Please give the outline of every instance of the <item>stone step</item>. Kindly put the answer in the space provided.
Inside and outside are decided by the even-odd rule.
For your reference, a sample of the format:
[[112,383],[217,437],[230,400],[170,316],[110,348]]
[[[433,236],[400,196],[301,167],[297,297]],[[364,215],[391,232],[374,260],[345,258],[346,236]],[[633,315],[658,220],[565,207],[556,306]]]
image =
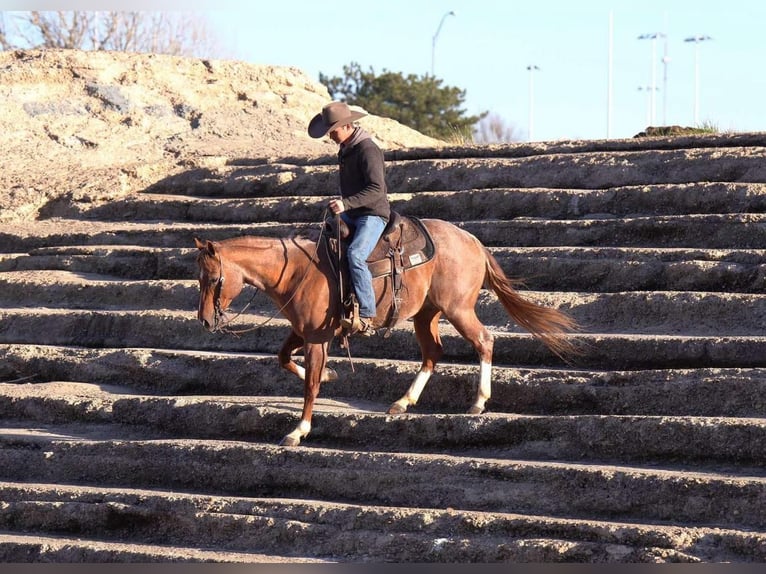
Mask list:
[[[488,411],[545,415],[569,415],[598,414],[621,415],[761,417],[766,409],[766,370],[759,368],[648,369],[628,371],[542,368],[536,369],[495,365]],[[119,384],[133,394],[258,396],[263,397],[302,396],[302,382],[279,367],[276,357],[271,354],[189,351],[141,348],[92,348],[2,344],[0,348],[0,382],[36,383],[22,385],[13,392],[33,394],[39,383],[63,381],[85,381],[109,389]],[[405,393],[419,367],[419,360],[348,358],[340,354],[330,357],[330,366],[338,372],[339,379],[322,385],[320,397],[337,400],[370,401],[386,407]],[[414,413],[463,413],[472,400],[478,381],[478,364],[445,362],[438,365],[432,381],[427,385]],[[78,416],[100,420],[103,409],[92,398],[78,407]],[[71,408],[67,402],[61,404],[64,419],[71,416]],[[71,383],[61,391],[79,397]]]
[[12,253],[0,254],[0,272],[45,270],[56,271],[68,271],[72,273],[92,274],[129,279],[187,279],[196,269],[195,257],[197,252],[197,248],[169,248],[115,245],[71,246],[62,246],[33,248],[27,253]]
[[[325,561],[311,558],[267,555],[244,551],[236,552],[164,545],[161,540],[156,544],[129,543],[94,539],[85,540],[74,531],[72,537],[40,535],[46,530],[44,525],[36,534],[22,533],[0,532],[0,561],[7,563],[204,563],[212,562],[241,564],[258,563],[312,563]],[[69,505],[63,512],[80,509]],[[119,519],[124,518],[118,510],[114,516]],[[641,556],[641,551],[635,554]]]
[[[463,189],[459,191],[439,191],[389,192],[392,209],[421,218],[435,217],[453,221],[476,219],[512,219],[518,217],[535,217],[566,220],[599,217],[636,217],[642,215],[667,215],[766,212],[766,185],[759,183],[704,182],[689,184],[643,185],[598,189],[495,188],[485,189]],[[109,202],[104,206],[78,202],[56,211],[56,216],[75,219],[118,220],[162,220],[236,223],[271,222],[313,222],[321,219],[334,187],[320,188],[315,196],[292,195],[275,197],[219,198],[144,193]]]
[[536,290],[567,290],[599,292],[638,291],[687,291],[762,292],[766,281],[766,251],[741,249],[622,248],[594,247],[497,247],[490,249],[510,276],[522,278],[528,288]]
[[[386,405],[373,405],[377,412],[365,412],[352,402],[353,413],[337,412],[323,404],[317,407],[307,445],[356,450],[411,452],[437,452],[480,458],[498,457],[531,460],[557,460],[620,464],[687,464],[702,468],[723,464],[728,472],[736,473],[732,464],[762,468],[765,462],[766,424],[763,419],[710,417],[686,417],[605,415],[535,416],[492,413],[480,416],[445,414],[417,414],[403,417],[384,415]],[[113,416],[116,422],[157,429],[174,436],[208,439],[263,441],[275,444],[296,425],[302,403],[300,398],[274,398],[267,400],[232,401],[228,398],[162,398],[122,398],[113,404]]]
[[[386,158],[390,161],[397,161],[423,159],[469,159],[489,157],[515,158],[548,155],[614,152],[643,152],[648,151],[740,148],[761,147],[766,146],[766,135],[762,132],[740,132],[736,133],[671,135],[667,136],[637,137],[618,139],[584,140],[564,140],[531,142],[443,146],[436,148],[405,148],[386,151]],[[301,165],[329,165],[335,163],[336,158],[332,156],[314,156],[288,160]],[[231,165],[248,165],[253,162],[231,161]]]
[[270,498],[296,498],[311,493],[311,499],[360,504],[528,514],[572,519],[674,524],[688,526],[762,530],[766,524],[766,510],[760,502],[766,494],[766,479],[751,468],[739,475],[728,469],[699,471],[693,468],[571,463],[417,453],[350,451],[317,447],[289,449],[252,442],[179,439],[131,439],[119,430],[110,436],[107,428],[44,427],[26,435],[13,428],[0,430],[0,481],[74,484],[112,488],[160,489],[228,496],[266,496]]
[[[321,388],[312,434],[299,449],[281,449],[274,445],[296,423],[304,392],[300,381],[279,368],[275,354],[288,330],[282,318],[238,337],[205,333],[196,320],[195,237],[214,239],[250,234],[286,237],[300,230],[317,233],[328,195],[337,187],[334,156],[294,163],[246,162],[171,176],[146,193],[112,205],[52,201],[44,210],[50,221],[0,225],[0,362],[0,534],[0,560],[71,561],[389,562],[511,562],[766,561],[764,442],[766,435],[766,337],[762,337],[766,199],[765,135],[724,137],[539,144],[388,152],[392,204],[403,213],[457,221],[491,247],[511,276],[525,277],[530,297],[576,314],[585,328],[576,337],[585,354],[567,365],[512,323],[489,292],[482,294],[478,310],[497,336],[492,396],[485,416],[462,416],[479,382],[476,354],[447,324],[442,329],[447,353],[418,404],[402,417],[387,416],[384,410],[408,388],[421,361],[409,322],[384,339],[352,340],[351,358],[334,343],[329,361],[340,377]],[[256,327],[275,309],[260,295],[237,326]],[[44,279],[24,272],[47,269]]]
[[[273,316],[241,315],[232,326],[241,333],[237,335],[205,332],[196,319],[196,313],[167,310],[72,310],[21,308],[14,309],[0,309],[0,343],[83,346],[88,347],[143,347],[217,351],[254,351],[276,353],[289,332],[286,320]],[[570,359],[573,367],[602,369],[685,368],[720,367],[766,367],[766,337],[759,335],[718,335],[605,333],[583,332],[571,337],[581,349],[581,355]],[[539,366],[562,366],[563,362],[528,333],[490,329],[495,338],[494,363],[500,365]],[[354,338],[353,348],[356,356],[412,360],[420,356],[410,323],[405,321],[386,338]],[[445,355],[443,362],[476,360],[474,349],[445,322],[440,329]],[[339,352],[337,339],[331,347],[333,353]]]
[[[619,248],[595,247],[494,247],[490,249],[510,276],[521,278],[529,289],[539,290],[609,292],[635,290],[761,292],[766,281],[766,250],[739,249]],[[88,274],[92,273],[115,278],[152,280],[171,279],[188,279],[196,275],[196,248],[172,248],[129,246],[84,246],[37,247],[28,253],[0,254],[0,272],[46,270]]]
[[[321,504],[304,500],[226,497],[151,490],[117,489],[36,484],[0,483],[0,490],[7,505],[0,519],[14,528],[66,535],[77,534],[80,545],[84,535],[110,540],[142,540],[144,545],[156,540],[164,544],[215,545],[223,553],[241,547],[260,562],[310,562],[305,556],[322,556],[342,562],[524,562],[652,562],[721,561],[761,561],[763,532],[596,521],[583,521],[516,514],[356,505],[330,502]],[[281,556],[252,554],[254,549],[281,550]],[[19,538],[18,543],[27,542],[21,534],[5,534]]]
[[[395,193],[493,188],[602,189],[638,185],[679,184],[702,182],[739,182],[766,183],[766,169],[762,163],[763,146],[746,147],[709,148],[569,153],[545,153],[515,157],[454,157],[393,160],[386,162],[386,177],[389,190]],[[197,170],[162,180],[147,190],[153,193],[227,197],[316,196],[337,188],[337,167],[333,165],[294,165],[282,163],[269,163],[255,166],[230,165],[215,169]]]
[[749,148],[689,149],[569,154],[550,154],[517,158],[486,158],[442,160],[403,161],[387,167],[387,184],[391,190],[400,192],[419,191],[457,190],[467,188],[492,188],[499,187],[600,189],[636,185],[695,183],[702,181],[719,181],[766,183],[766,169],[762,164],[763,147]]
[[[575,318],[585,331],[602,333],[679,334],[708,335],[756,335],[761,333],[766,320],[766,294],[752,294],[687,292],[556,293],[522,290],[523,296],[542,305],[562,309]],[[93,274],[82,274],[63,271],[49,271],[43,276],[38,272],[0,272],[0,307],[43,307],[63,309],[118,310],[179,310],[195,315],[199,297],[199,286],[196,280],[174,280],[126,281]],[[510,317],[493,292],[481,292],[476,308],[480,320],[486,325],[514,332],[524,332]],[[247,307],[247,313],[261,316],[277,313],[277,308],[270,299],[248,287],[231,305],[232,313]]]
[[[499,457],[532,460],[556,460],[619,464],[688,464],[700,469],[724,465],[731,470],[731,465],[761,467],[766,463],[766,422],[764,418],[628,415],[524,415],[492,412],[479,416],[440,414],[387,415],[385,404],[362,400],[348,401],[320,398],[315,409],[312,432],[306,443],[311,446],[380,452],[435,452],[479,458]],[[177,396],[137,395],[127,388],[81,383],[52,382],[32,384],[0,384],[0,412],[4,421],[27,425],[48,424],[116,423],[158,437],[257,441],[275,444],[296,425],[302,402],[300,397],[273,396]]]
[[666,216],[626,218],[593,219],[572,221],[517,218],[513,220],[472,221],[460,222],[459,226],[473,234],[485,245],[494,247],[533,246],[580,246],[709,249],[761,249],[766,246],[766,217],[761,214],[714,214],[706,215]]
[[[459,221],[459,226],[472,233],[488,247],[545,247],[558,246],[581,247],[618,247],[712,249],[766,249],[766,214],[740,213],[671,216],[566,220],[551,220],[521,217],[510,220]],[[319,217],[315,223],[257,223],[243,224],[186,223],[140,223],[62,220],[46,220],[38,222],[32,227],[13,224],[0,226],[0,243],[6,253],[21,253],[44,247],[101,245],[188,248],[193,247],[193,237],[215,240],[244,235],[256,235],[272,237],[287,237],[297,233],[318,235],[321,222]]]

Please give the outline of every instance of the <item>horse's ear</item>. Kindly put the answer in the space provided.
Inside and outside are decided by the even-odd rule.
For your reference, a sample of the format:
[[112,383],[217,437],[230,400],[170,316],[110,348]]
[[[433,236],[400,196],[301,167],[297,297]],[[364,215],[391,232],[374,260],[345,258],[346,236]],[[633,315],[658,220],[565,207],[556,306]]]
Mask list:
[[215,256],[216,252],[215,247],[213,242],[207,239],[204,243],[195,237],[194,239],[196,247],[200,250],[206,250],[210,255]]

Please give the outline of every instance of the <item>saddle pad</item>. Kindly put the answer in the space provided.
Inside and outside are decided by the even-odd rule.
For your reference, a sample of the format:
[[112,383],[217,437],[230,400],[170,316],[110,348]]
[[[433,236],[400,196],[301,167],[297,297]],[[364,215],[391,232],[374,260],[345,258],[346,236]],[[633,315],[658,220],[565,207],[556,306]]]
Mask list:
[[400,216],[398,225],[388,233],[384,234],[367,260],[373,278],[383,276],[390,275],[392,271],[392,255],[393,253],[396,263],[401,265],[403,270],[421,265],[431,260],[435,252],[434,244],[430,234],[420,219],[409,216]]

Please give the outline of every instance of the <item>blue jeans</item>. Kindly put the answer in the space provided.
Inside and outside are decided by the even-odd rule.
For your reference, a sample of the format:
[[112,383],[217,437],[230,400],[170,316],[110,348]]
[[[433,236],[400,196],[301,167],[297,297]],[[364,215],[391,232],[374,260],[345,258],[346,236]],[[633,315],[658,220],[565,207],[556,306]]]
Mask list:
[[345,213],[340,213],[343,219],[352,230],[353,236],[347,251],[347,255],[351,280],[359,305],[359,313],[361,317],[370,318],[376,316],[376,307],[375,296],[372,284],[372,276],[366,261],[376,245],[387,223],[385,219],[379,216],[369,215],[353,219]]

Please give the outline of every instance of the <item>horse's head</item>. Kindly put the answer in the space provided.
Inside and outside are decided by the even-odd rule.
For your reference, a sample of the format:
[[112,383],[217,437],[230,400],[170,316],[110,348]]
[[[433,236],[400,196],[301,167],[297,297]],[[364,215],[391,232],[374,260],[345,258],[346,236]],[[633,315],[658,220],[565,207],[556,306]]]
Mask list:
[[200,295],[198,307],[198,318],[206,329],[212,332],[222,329],[227,322],[226,312],[231,302],[241,291],[243,287],[243,279],[241,271],[234,265],[227,262],[223,255],[220,245],[210,241],[202,242],[195,238],[195,243],[199,251],[197,262],[199,269],[199,275]]

